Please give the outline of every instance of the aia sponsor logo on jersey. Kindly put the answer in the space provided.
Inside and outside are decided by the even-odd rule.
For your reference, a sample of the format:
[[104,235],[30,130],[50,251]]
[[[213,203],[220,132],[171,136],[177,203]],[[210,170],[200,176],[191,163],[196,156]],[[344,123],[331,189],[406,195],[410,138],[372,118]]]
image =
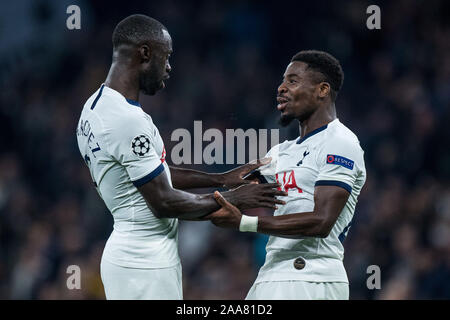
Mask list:
[[293,170],[290,172],[284,172],[282,175],[282,181],[280,181],[281,173],[279,175],[278,173],[275,175],[277,183],[281,184],[283,186],[278,188],[279,191],[283,190],[288,193],[289,189],[293,189],[298,191],[298,193],[302,193],[304,191],[299,187],[298,187],[295,179],[295,175]]

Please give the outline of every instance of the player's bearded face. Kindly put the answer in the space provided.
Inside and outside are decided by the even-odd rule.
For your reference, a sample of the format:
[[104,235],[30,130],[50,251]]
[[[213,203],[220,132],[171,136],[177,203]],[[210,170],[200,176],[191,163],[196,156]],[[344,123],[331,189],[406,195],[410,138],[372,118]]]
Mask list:
[[315,85],[311,82],[307,72],[307,67],[305,63],[296,61],[289,64],[284,75],[283,83],[278,87],[277,101],[278,103],[277,108],[281,113],[279,121],[280,125],[287,126],[295,119],[299,120],[301,122],[305,120],[316,110],[314,96]]
[[290,113],[286,113],[281,115],[279,120],[278,122],[281,126],[285,127],[289,125],[295,118],[296,117],[292,114]]
[[281,112],[280,118],[278,122],[281,126],[285,127],[290,124],[292,120],[296,119],[301,122],[309,118],[309,116],[315,111],[314,103],[310,100],[311,94],[310,92],[306,92],[302,89],[298,89],[300,90],[295,90],[284,95],[279,100],[278,108]]
[[156,92],[164,87],[163,83],[164,73],[164,69],[165,65],[160,62],[159,63],[159,59],[152,59],[147,69],[142,71],[140,77],[140,87],[144,94],[150,95],[154,95]]
[[291,106],[282,113],[279,120],[279,124],[284,127],[288,125],[295,119],[301,122],[306,120],[313,114],[316,109],[312,103],[311,105],[307,99],[303,100],[299,99],[299,100],[294,99],[291,103]]

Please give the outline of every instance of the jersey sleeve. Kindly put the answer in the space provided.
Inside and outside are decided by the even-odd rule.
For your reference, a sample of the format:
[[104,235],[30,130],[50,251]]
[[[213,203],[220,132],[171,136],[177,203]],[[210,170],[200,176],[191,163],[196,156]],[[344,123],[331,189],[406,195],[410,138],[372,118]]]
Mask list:
[[155,150],[155,136],[157,131],[152,122],[146,118],[144,114],[141,115],[125,116],[117,121],[113,127],[111,124],[106,137],[111,155],[125,168],[133,184],[137,187],[139,187],[152,180],[164,171],[164,166],[160,157]]
[[351,193],[359,173],[359,168],[363,155],[362,150],[358,142],[335,137],[334,137],[327,140],[318,153],[316,161],[319,169],[319,173],[314,186],[337,186],[343,188]]

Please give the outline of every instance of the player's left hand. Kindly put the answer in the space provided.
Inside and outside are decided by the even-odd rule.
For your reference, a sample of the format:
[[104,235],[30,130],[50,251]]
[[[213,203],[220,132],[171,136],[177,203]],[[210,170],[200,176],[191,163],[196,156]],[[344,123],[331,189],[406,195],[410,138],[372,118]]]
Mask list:
[[220,209],[212,213],[204,218],[210,220],[215,226],[226,228],[239,229],[240,222],[242,217],[240,210],[229,202],[216,190],[214,193],[214,198],[221,207]]
[[259,159],[226,172],[222,174],[223,182],[223,187],[230,189],[232,189],[244,184],[259,183],[259,181],[256,177],[252,176],[247,178],[246,176],[254,170],[271,162],[271,158],[269,157],[267,158]]

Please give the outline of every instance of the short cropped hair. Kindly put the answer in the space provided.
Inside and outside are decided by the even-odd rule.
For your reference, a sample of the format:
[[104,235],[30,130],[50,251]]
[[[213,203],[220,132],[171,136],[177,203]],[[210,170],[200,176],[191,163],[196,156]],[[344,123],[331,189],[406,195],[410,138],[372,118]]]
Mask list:
[[336,100],[338,92],[339,92],[342,86],[344,78],[344,73],[340,64],[338,60],[330,54],[322,51],[312,50],[306,50],[299,52],[292,57],[291,62],[298,61],[306,63],[308,66],[307,68],[317,72],[323,75],[323,79],[320,81],[325,81],[329,83],[331,88],[331,98],[333,102]]
[[145,15],[139,14],[135,14],[127,17],[119,22],[115,28],[112,35],[113,48],[117,48],[119,45],[124,44],[139,45],[148,42],[163,42],[164,38],[163,29],[167,31],[167,28],[157,20]]

